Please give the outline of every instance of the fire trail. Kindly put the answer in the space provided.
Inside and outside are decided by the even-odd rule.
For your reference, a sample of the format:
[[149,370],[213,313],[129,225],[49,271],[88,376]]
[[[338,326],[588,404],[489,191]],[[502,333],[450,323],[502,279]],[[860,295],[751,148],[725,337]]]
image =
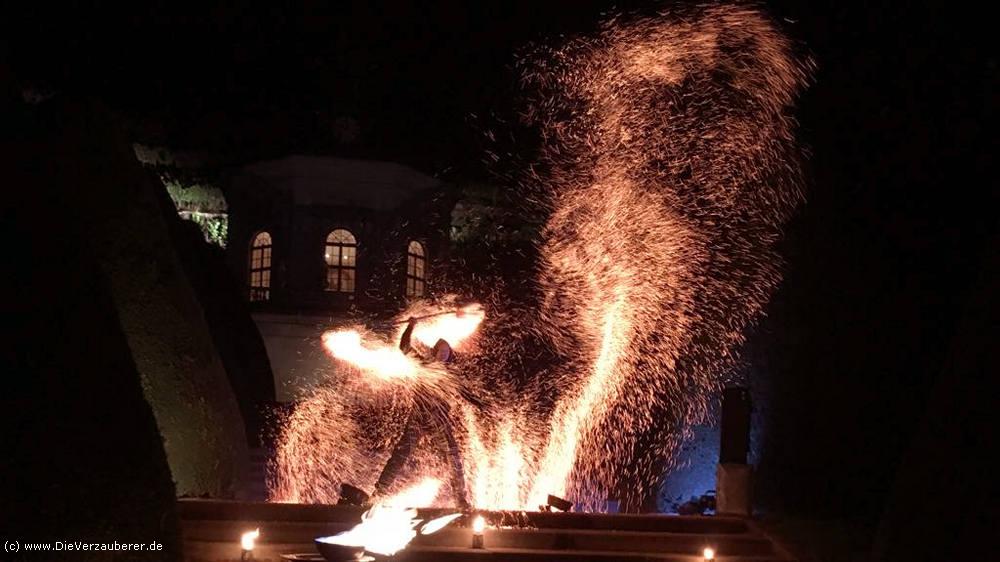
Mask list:
[[[460,439],[469,501],[478,508],[535,509],[551,494],[567,497],[583,509],[600,510],[608,496],[637,507],[654,488],[690,424],[707,420],[709,401],[734,369],[747,327],[758,317],[780,280],[780,260],[774,248],[785,222],[803,198],[792,106],[812,70],[766,16],[748,7],[712,6],[665,12],[655,17],[608,20],[597,34],[533,53],[520,63],[525,91],[531,99],[524,117],[537,125],[546,142],[530,180],[550,212],[540,247],[542,262],[537,282],[543,299],[535,316],[481,323],[489,310],[473,315],[441,314],[427,322],[418,338],[428,346],[441,336],[466,355],[478,353],[477,339],[540,337],[561,359],[560,367],[537,378],[535,387],[505,392],[502,375],[520,364],[504,356],[460,373],[448,366],[424,364],[399,352],[394,343],[360,331],[329,334],[323,338],[333,358],[351,369],[298,407],[285,429],[272,481],[274,498],[283,501],[335,501],[341,480],[370,486],[398,429],[398,421],[416,400],[431,403]],[[411,481],[424,477],[448,478],[441,438],[429,427],[422,452],[410,459]],[[399,318],[442,312],[424,303]],[[452,504],[451,491],[442,489],[439,502]]]

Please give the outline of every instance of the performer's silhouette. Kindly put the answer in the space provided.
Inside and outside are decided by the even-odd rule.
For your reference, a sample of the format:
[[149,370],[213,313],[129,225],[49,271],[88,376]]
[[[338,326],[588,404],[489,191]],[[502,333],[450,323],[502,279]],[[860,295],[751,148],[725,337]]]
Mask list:
[[[405,423],[404,429],[381,473],[375,485],[375,495],[385,494],[392,486],[400,470],[411,454],[421,430],[427,430],[436,422],[440,422],[441,416],[433,414],[434,408],[446,413],[449,405],[442,401],[429,398],[416,402]],[[470,507],[466,492],[461,450],[449,423],[438,423],[446,438],[451,469],[451,484],[459,507],[465,509]],[[452,347],[443,339],[439,339],[427,354],[423,353],[412,343],[412,333],[419,319],[410,318],[402,335],[399,346],[402,353],[417,357],[421,362],[428,363],[434,362],[449,363],[453,358]]]

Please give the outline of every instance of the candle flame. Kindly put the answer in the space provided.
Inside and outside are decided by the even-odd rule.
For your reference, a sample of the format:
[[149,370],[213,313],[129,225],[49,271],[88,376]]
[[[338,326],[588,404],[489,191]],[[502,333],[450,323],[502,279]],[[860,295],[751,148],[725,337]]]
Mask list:
[[255,541],[259,538],[260,532],[259,528],[255,529],[256,530],[246,532],[241,535],[241,546],[242,550],[248,551],[252,551],[255,546]]

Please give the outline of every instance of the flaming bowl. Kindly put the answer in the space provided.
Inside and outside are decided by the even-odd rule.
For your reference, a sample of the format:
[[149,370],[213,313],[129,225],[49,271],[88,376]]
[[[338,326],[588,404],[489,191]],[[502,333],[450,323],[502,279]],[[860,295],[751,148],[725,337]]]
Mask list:
[[350,562],[360,560],[364,557],[364,548],[360,547],[340,545],[323,542],[317,539],[315,542],[316,547],[319,552],[327,562]]

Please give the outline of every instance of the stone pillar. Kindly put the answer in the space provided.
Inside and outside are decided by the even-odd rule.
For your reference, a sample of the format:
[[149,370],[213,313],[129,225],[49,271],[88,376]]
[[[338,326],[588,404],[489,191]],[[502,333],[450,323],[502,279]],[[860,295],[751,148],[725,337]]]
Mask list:
[[716,510],[717,514],[729,515],[748,516],[752,515],[752,468],[749,464],[729,463],[719,463],[717,467],[717,475]]
[[717,468],[716,499],[717,503],[716,512],[720,514],[747,516],[752,515],[752,467],[747,464],[749,441],[751,402],[748,388],[726,388],[723,393],[721,429],[720,458]]

